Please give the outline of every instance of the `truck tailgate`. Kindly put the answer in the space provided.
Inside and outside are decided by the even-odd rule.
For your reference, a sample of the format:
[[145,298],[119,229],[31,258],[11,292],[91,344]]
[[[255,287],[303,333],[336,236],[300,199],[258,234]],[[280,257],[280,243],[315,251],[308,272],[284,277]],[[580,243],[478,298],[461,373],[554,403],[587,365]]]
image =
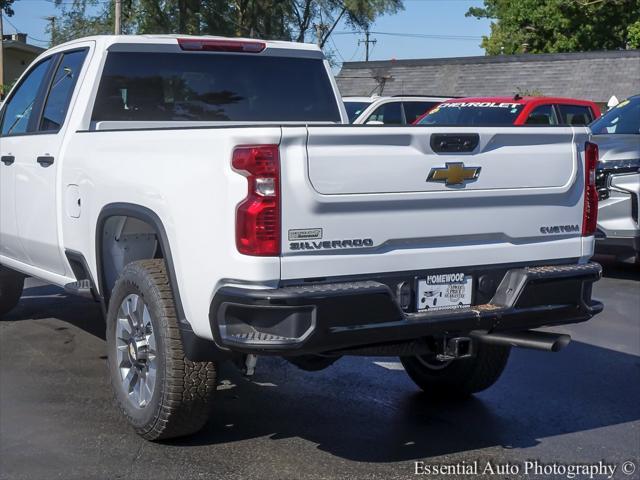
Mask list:
[[[284,128],[281,145],[282,179],[282,279],[335,276],[576,258],[583,256],[581,231],[584,181],[583,158],[588,132],[585,128],[561,127],[546,128],[534,127],[386,127],[312,126],[307,128],[306,143],[299,127]],[[440,139],[453,137],[475,138],[471,152],[442,152]]]

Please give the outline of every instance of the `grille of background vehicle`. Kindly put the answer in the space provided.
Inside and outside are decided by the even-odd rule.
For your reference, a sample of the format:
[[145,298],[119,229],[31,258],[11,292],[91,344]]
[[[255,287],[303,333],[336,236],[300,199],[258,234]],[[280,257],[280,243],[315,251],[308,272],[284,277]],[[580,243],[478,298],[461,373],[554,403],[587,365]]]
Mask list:
[[596,187],[598,194],[598,198],[600,201],[605,200],[609,197],[609,191],[607,185],[608,178],[611,171],[601,169],[596,171]]
[[625,167],[619,167],[599,168],[596,172],[596,188],[598,192],[598,196],[599,200],[604,200],[608,199],[610,195],[609,188],[609,177],[613,174],[636,173],[639,171],[637,166]]

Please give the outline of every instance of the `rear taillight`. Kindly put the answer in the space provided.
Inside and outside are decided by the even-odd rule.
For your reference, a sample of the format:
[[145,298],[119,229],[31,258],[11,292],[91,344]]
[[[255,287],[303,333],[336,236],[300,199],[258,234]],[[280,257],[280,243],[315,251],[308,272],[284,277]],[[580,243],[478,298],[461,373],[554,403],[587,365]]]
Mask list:
[[596,171],[599,153],[597,144],[586,142],[585,147],[585,187],[582,232],[582,236],[589,236],[594,234],[596,230],[598,207],[598,197],[596,185]]
[[255,41],[233,40],[211,39],[183,38],[179,38],[177,41],[181,49],[187,51],[210,51],[225,52],[248,53],[259,53],[266,49],[266,44],[263,42]]
[[280,166],[278,145],[256,145],[235,147],[232,158],[232,165],[235,170],[246,177],[248,182],[248,192],[246,197],[238,206],[236,212],[236,244],[239,252],[246,255],[259,256],[276,256],[280,255]]

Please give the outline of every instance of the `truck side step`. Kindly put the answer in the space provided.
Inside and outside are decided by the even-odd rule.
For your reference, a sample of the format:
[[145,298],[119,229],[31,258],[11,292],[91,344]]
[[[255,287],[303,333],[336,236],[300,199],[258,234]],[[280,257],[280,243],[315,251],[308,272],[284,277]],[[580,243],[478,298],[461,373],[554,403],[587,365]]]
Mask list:
[[64,290],[68,293],[90,299],[95,300],[95,297],[93,293],[93,289],[91,281],[87,279],[83,279],[75,282],[69,283],[64,286]]

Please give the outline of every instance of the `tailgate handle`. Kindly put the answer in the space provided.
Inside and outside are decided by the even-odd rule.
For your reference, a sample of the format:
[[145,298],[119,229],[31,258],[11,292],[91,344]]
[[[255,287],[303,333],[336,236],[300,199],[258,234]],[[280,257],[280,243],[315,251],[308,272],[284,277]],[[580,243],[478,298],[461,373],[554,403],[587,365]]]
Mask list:
[[430,145],[434,153],[448,153],[471,152],[476,148],[479,142],[479,134],[431,134]]

